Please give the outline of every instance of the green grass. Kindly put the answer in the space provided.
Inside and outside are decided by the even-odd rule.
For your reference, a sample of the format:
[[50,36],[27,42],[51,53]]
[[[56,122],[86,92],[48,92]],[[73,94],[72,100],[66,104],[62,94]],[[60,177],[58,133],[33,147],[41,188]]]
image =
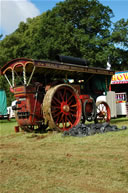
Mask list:
[[123,125],[128,126],[128,117],[126,118],[127,117],[123,117],[121,118],[111,119],[111,122],[109,123],[117,125],[119,127],[123,126],[125,126]]
[[6,120],[0,120],[0,136],[8,135],[13,134],[14,134],[14,127],[17,126],[17,123],[15,119],[10,119],[10,121]]
[[[98,134],[93,136],[83,137],[62,137],[62,134],[56,132],[44,134],[33,134],[21,132],[15,134],[13,126],[16,125],[14,119],[12,122],[0,123],[1,138],[0,136],[1,143],[0,146],[0,168],[1,172],[0,180],[1,184],[0,191],[2,193],[70,193],[128,193],[128,129],[117,132],[110,132],[103,134]],[[114,119],[110,122],[119,126],[128,125],[128,118],[122,118],[120,119]]]
[[[6,120],[0,120],[0,134],[1,136],[13,134],[15,133],[14,131],[14,127],[17,126],[17,123],[15,119],[10,119],[10,121]],[[120,128],[123,126],[127,126],[128,128],[128,117],[123,117],[121,118],[111,119],[111,120],[110,124],[113,125],[117,125],[119,129]],[[90,122],[87,122],[86,123],[86,124],[90,124]],[[93,123],[95,122],[91,122],[92,123]]]

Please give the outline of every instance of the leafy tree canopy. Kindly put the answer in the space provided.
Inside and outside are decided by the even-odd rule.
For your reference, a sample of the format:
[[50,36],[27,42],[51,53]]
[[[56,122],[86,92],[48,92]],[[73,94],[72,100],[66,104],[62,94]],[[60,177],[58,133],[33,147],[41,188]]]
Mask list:
[[26,23],[22,22],[19,25],[18,29],[13,33],[7,36],[2,40],[0,42],[0,65],[2,66],[8,61],[14,58],[23,57],[38,59],[42,59],[55,60],[55,56],[58,54],[67,55],[88,59],[90,66],[105,67],[107,62],[108,57],[110,57],[111,62],[113,70],[123,70],[127,69],[128,63],[127,57],[128,55],[128,20],[121,19],[121,20],[112,25],[111,18],[114,17],[112,10],[107,6],[102,5],[98,0],[66,0],[59,3],[50,11],[45,12],[38,16],[32,19],[28,18]]

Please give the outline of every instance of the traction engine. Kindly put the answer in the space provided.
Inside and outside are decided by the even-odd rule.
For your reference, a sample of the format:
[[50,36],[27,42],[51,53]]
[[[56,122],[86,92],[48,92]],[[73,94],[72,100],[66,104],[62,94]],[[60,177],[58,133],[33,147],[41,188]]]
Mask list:
[[[93,97],[87,93],[81,93],[81,84],[72,84],[69,82],[56,82],[54,79],[56,79],[55,77],[60,78],[61,73],[63,77],[71,75],[71,79],[75,77],[77,71],[82,74],[82,78],[86,75],[86,71],[92,73],[94,69],[94,75],[97,71],[95,69],[83,66],[83,65],[79,66],[76,64],[71,65],[62,63],[56,62],[39,61],[35,61],[27,59],[16,59],[6,64],[2,69],[2,73],[5,77],[13,89],[14,95],[17,101],[15,106],[13,108],[15,111],[16,119],[20,128],[26,131],[32,131],[35,129],[44,129],[47,127],[60,131],[68,130],[80,123],[81,120],[84,124],[85,121],[96,121],[94,122],[103,121],[110,121],[111,116],[110,109],[107,103],[102,101],[96,103]],[[41,68],[42,66],[43,77],[41,73],[40,77],[42,76],[43,84],[35,81],[33,84],[29,84],[36,68],[40,70],[34,73],[40,74]],[[14,79],[14,75],[17,68],[17,74],[22,72],[24,84],[21,86],[15,86]],[[50,84],[47,83],[46,79],[46,75],[52,74],[54,72],[54,78]],[[6,75],[8,70],[12,69],[12,85]],[[99,72],[104,74],[111,75],[114,73],[106,70],[102,71],[100,68]],[[26,71],[28,71],[30,77],[27,84]]]

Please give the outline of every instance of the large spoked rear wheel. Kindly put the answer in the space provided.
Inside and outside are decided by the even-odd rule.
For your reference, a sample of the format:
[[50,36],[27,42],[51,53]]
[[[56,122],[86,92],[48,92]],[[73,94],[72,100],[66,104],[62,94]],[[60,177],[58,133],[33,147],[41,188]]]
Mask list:
[[81,115],[82,111],[81,102],[79,96],[77,92],[72,86],[65,84],[60,84],[62,85],[58,85],[49,89],[46,94],[43,101],[43,115],[45,119],[48,123],[49,127],[52,128],[62,131],[68,130],[75,126],[79,123],[81,119]]
[[111,113],[109,105],[105,102],[103,101],[99,101],[96,103],[97,113],[97,114],[95,122],[109,122],[111,118]]

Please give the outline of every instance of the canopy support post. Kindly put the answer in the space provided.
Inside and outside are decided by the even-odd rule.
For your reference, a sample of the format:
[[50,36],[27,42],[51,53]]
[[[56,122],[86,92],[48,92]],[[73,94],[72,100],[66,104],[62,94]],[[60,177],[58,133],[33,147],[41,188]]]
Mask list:
[[34,73],[36,67],[34,65],[34,67],[31,74],[27,84],[28,87],[29,85],[31,80]]
[[12,87],[11,83],[8,78],[6,74],[4,74],[5,77],[7,81],[11,88],[13,88],[13,85]]
[[24,83],[26,86],[26,76],[25,65],[23,68],[23,77]]
[[12,87],[14,87],[14,82],[15,78],[14,75],[14,71],[12,69]]

